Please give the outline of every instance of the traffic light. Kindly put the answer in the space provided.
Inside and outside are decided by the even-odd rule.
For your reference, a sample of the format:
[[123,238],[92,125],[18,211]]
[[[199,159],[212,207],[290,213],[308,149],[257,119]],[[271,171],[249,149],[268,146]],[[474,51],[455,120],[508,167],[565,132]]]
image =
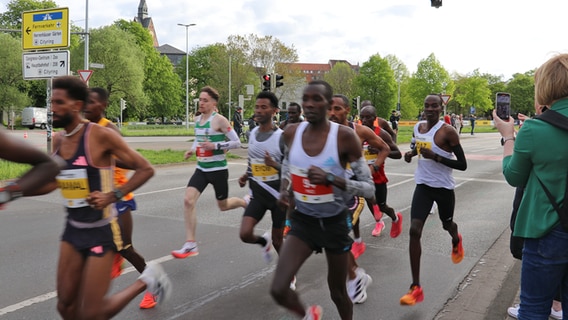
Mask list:
[[266,74],[262,76],[263,82],[263,91],[271,91],[272,82],[271,80],[271,76],[270,74]]
[[282,80],[283,80],[284,76],[277,74],[275,74],[275,88],[277,88],[284,85],[284,83],[279,81]]
[[442,0],[431,0],[431,7],[433,7],[438,8],[442,6]]
[[352,101],[352,108],[355,109],[357,108],[357,100],[358,100],[357,98],[353,98]]

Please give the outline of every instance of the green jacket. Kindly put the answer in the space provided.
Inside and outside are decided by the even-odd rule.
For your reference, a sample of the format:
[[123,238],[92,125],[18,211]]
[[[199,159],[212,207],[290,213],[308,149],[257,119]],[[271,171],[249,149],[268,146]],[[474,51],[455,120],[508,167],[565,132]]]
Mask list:
[[[533,119],[524,122],[516,137],[513,155],[503,158],[503,173],[508,183],[514,187],[525,186],[525,192],[518,211],[514,229],[514,236],[529,238],[541,238],[560,222],[557,213],[544,192],[538,180],[537,176],[549,190],[560,206],[564,198],[567,181],[568,161],[568,131],[557,128],[543,121]],[[568,117],[568,97],[554,103],[550,108]]]

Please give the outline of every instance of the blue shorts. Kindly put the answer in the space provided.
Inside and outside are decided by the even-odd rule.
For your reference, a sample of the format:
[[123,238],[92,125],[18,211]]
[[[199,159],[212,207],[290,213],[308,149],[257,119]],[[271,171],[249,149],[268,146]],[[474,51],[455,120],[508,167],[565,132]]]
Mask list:
[[129,209],[134,212],[137,208],[137,206],[134,198],[131,198],[133,199],[117,202],[115,205],[119,216],[124,213]]

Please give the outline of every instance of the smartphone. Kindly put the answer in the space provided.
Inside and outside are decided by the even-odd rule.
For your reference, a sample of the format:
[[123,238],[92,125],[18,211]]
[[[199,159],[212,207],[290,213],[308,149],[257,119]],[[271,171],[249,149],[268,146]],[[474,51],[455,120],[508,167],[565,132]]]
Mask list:
[[498,117],[504,120],[508,120],[510,116],[510,111],[511,97],[510,93],[499,92],[497,93],[496,94],[496,101],[495,99],[496,107],[496,113]]

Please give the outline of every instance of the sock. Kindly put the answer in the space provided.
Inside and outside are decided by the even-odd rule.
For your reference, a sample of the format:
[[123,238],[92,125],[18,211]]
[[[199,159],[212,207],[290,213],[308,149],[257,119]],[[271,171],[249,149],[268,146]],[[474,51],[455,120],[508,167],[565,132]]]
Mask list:
[[362,242],[362,238],[358,237],[360,238],[355,238],[354,241],[358,243],[361,243]]

